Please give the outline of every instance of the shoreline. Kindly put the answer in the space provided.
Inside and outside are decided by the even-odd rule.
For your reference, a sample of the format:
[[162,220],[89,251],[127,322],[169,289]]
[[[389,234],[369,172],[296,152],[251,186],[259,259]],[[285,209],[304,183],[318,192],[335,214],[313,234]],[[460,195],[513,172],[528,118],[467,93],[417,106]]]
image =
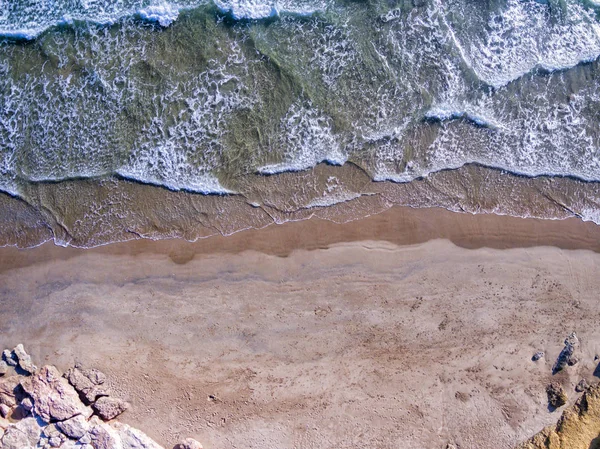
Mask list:
[[186,263],[198,255],[225,253],[234,254],[249,251],[284,257],[296,250],[310,250],[326,248],[334,244],[358,241],[384,241],[400,246],[415,245],[438,239],[448,240],[457,246],[468,249],[484,248],[503,249],[551,246],[563,249],[578,249],[600,252],[600,226],[592,222],[585,222],[578,218],[554,219],[523,218],[504,215],[459,213],[440,208],[414,208],[402,206],[395,206],[374,215],[342,223],[316,217],[279,224],[273,223],[259,229],[248,229],[229,235],[212,235],[190,242],[179,238],[154,240],[148,239],[136,239],[123,242],[116,242],[93,248],[62,247],[48,241],[34,248],[0,247],[0,272],[55,259],[68,259],[86,252],[91,254],[136,256],[144,253],[167,254],[177,263]]
[[[261,229],[272,225],[318,218],[336,223],[355,222],[365,217],[375,216],[391,208],[444,210],[478,215],[491,214],[503,216],[551,219],[581,218],[595,223],[600,196],[600,183],[584,183],[568,178],[523,178],[472,164],[453,171],[444,171],[423,179],[407,183],[375,182],[353,163],[339,167],[320,163],[311,170],[268,176],[249,176],[239,180],[243,194],[227,196],[202,195],[170,190],[117,179],[64,181],[54,184],[27,185],[20,200],[0,193],[0,246],[34,247],[51,240],[61,247],[90,248],[144,238],[155,240],[179,238],[193,242],[212,236],[231,236],[243,230]],[[410,221],[409,212],[398,213],[399,222]],[[416,221],[438,220],[426,214]],[[449,233],[433,231],[429,235],[445,237]],[[379,239],[379,235],[371,235],[367,238]]]

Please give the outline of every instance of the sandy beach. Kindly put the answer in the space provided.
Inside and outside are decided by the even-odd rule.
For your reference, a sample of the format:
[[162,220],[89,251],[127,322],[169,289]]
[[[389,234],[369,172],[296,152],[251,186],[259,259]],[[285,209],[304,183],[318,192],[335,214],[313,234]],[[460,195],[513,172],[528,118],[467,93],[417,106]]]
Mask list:
[[[12,347],[22,342],[38,363],[51,362],[64,370],[76,362],[105,371],[113,388],[132,405],[120,420],[137,427],[170,449],[182,437],[192,436],[209,448],[370,448],[445,449],[449,443],[461,449],[510,448],[557,420],[561,412],[548,410],[545,387],[552,378],[565,385],[571,405],[578,397],[573,388],[582,377],[592,382],[600,346],[598,295],[600,284],[600,227],[574,219],[550,221],[490,215],[458,214],[439,209],[398,208],[342,225],[317,218],[188,243],[180,240],[139,240],[85,250],[58,247],[50,243],[31,249],[0,248],[0,347]],[[567,335],[575,330],[581,342],[581,362],[552,377],[551,368]],[[537,350],[546,353],[537,363],[530,359]]]

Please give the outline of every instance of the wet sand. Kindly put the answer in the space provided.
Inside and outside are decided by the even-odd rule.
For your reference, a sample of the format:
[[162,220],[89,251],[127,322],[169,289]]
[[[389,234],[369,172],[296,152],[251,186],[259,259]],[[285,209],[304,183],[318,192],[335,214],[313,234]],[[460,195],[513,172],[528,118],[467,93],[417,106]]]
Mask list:
[[[38,362],[45,360],[65,369],[76,361],[106,371],[116,390],[133,404],[121,420],[139,428],[169,448],[181,437],[194,436],[208,448],[341,448],[345,447],[412,448],[445,448],[449,442],[463,448],[509,448],[556,420],[559,413],[547,410],[545,392],[552,365],[568,332],[576,331],[582,343],[582,362],[555,377],[566,385],[571,404],[577,397],[573,388],[582,376],[593,381],[594,357],[600,350],[598,294],[600,286],[600,227],[574,219],[551,221],[484,215],[457,214],[438,209],[393,208],[383,213],[344,224],[314,219],[201,240],[197,242],[141,240],[84,250],[46,245],[27,250],[0,248],[0,347],[10,347],[22,342]],[[530,357],[538,350],[546,351],[547,357],[534,364]]]

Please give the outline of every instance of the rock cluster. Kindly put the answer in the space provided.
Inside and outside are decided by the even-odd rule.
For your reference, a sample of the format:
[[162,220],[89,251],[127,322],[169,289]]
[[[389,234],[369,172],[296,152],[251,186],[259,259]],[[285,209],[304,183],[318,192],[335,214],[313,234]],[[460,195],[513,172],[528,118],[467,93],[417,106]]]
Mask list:
[[[573,366],[579,363],[580,359],[577,353],[580,343],[576,333],[572,332],[564,341],[564,346],[559,355],[552,368],[552,374],[556,374],[564,369],[568,366]],[[548,402],[551,407],[556,408],[560,407],[566,404],[567,400],[567,396],[565,391],[561,384],[553,382],[545,389],[548,396]],[[575,388],[576,392],[580,393],[586,390],[588,386],[586,380],[582,379]],[[546,355],[542,351],[538,351],[532,356],[532,361],[537,362]]]
[[33,364],[30,355],[26,353],[22,344],[18,344],[12,351],[7,349],[2,352],[2,362],[0,362],[0,375],[4,375],[8,371],[8,367],[14,367],[21,370],[27,374],[31,374],[38,369]]
[[[3,361],[0,365],[0,449],[52,449],[164,449],[143,432],[113,420],[127,409],[127,404],[119,399],[111,397],[104,385],[106,379],[103,373],[93,369],[85,369],[80,366],[73,367],[62,375],[55,366],[47,365],[37,369],[21,344],[12,350],[5,350],[2,354]],[[202,449],[201,444],[192,439],[187,439],[178,446],[184,449]]]
[[598,438],[600,430],[600,384],[595,384],[587,389],[574,405],[565,410],[556,425],[549,426],[516,448],[517,449],[590,449],[598,447]]

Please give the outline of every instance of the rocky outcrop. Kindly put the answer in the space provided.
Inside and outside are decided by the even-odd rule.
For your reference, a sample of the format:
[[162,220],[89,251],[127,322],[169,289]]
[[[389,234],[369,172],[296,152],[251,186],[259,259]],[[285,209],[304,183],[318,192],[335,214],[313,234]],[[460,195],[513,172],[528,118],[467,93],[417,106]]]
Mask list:
[[38,374],[27,378],[20,383],[24,390],[32,399],[34,404],[33,408],[35,413],[47,422],[63,421],[78,415],[82,415],[89,419],[93,411],[87,407],[80,401],[79,396],[73,387],[62,377],[60,372],[54,366],[43,366]]
[[558,372],[565,368],[567,365],[572,366],[578,362],[578,358],[575,356],[575,352],[579,345],[579,341],[574,331],[565,339],[564,344],[565,346],[559,355],[553,367],[553,374]]
[[567,408],[563,413],[557,424],[546,428],[530,439],[520,445],[515,449],[597,449],[600,445],[599,437],[600,433],[600,383],[588,388],[572,407]]
[[[127,404],[119,399],[112,397],[104,386],[105,376],[99,371],[78,366],[71,369],[63,376],[56,367],[48,365],[37,370],[21,344],[12,351],[4,351],[3,356],[7,366],[7,372],[0,379],[0,416],[0,445],[1,449],[52,449],[164,449],[144,433],[127,425],[114,421],[114,418],[127,409]],[[183,449],[202,449],[201,444],[191,438],[178,445]],[[11,417],[6,420],[3,416]]]

